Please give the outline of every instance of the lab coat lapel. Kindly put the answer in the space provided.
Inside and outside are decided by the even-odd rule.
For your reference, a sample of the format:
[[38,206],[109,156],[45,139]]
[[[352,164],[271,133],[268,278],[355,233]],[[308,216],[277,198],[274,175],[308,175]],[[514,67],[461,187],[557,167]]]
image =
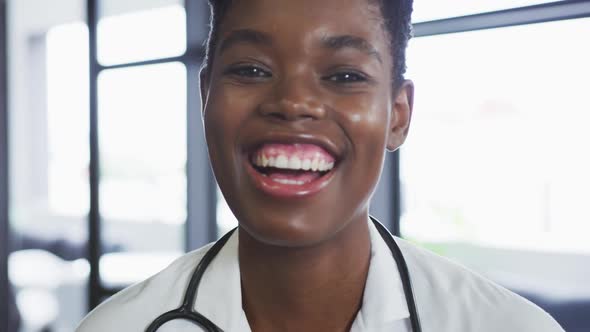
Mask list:
[[209,319],[219,327],[226,332],[235,331],[250,331],[242,306],[240,274],[238,258],[238,231],[236,230],[222,249],[211,263],[204,274],[199,287],[195,305],[195,309]]
[[[389,249],[373,224],[369,222],[371,242],[371,260],[363,297],[363,303],[360,311],[353,325],[358,326],[360,331],[378,331],[381,327],[393,324],[400,320],[409,318],[409,313],[403,289],[401,278],[394,259]],[[353,332],[358,330],[353,328]]]

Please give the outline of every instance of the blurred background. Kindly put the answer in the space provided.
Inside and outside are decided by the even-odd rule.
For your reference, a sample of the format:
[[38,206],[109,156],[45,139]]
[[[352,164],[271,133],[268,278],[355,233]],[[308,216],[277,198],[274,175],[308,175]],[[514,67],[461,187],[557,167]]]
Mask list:
[[[207,35],[209,12],[204,0],[0,0],[0,332],[72,331],[88,311],[124,287],[149,277],[180,255],[208,243],[237,224],[219,192],[210,171],[201,127],[198,72],[204,53],[203,44]],[[396,234],[453,259],[532,300],[553,315],[568,332],[590,332],[590,129],[590,42],[590,1],[498,0],[415,0],[414,23],[415,36],[408,48],[408,75],[416,84],[415,111],[409,140],[399,153],[389,154],[371,212]]]

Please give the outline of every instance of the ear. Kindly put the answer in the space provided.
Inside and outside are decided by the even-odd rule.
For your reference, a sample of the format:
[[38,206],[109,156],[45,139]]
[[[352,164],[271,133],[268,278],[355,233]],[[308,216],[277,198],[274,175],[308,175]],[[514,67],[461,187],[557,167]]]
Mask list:
[[387,141],[387,151],[394,151],[400,147],[404,142],[408,134],[413,110],[414,92],[414,86],[413,82],[409,80],[405,80],[397,90],[393,101],[391,118],[389,128],[389,133]]
[[209,74],[207,66],[203,66],[200,71],[199,75],[200,85],[199,83],[201,101],[202,107],[202,111],[204,111],[208,96],[209,86]]

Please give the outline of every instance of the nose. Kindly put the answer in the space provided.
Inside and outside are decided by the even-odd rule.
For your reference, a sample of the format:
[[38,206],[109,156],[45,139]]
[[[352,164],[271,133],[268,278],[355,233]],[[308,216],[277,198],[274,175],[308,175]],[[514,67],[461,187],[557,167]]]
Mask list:
[[275,85],[265,101],[259,105],[259,113],[263,116],[285,121],[317,120],[323,118],[326,114],[325,108],[318,95],[318,90],[313,83],[299,76],[282,80]]

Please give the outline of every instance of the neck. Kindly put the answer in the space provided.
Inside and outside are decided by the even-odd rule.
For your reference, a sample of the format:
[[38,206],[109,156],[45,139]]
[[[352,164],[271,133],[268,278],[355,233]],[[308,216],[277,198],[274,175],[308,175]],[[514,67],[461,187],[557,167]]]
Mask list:
[[252,330],[256,332],[274,331],[348,331],[360,308],[370,260],[370,239],[367,218],[352,221],[343,229],[324,243],[308,247],[298,248],[287,248],[260,243],[244,231],[239,232],[239,257],[242,285],[243,307]]

